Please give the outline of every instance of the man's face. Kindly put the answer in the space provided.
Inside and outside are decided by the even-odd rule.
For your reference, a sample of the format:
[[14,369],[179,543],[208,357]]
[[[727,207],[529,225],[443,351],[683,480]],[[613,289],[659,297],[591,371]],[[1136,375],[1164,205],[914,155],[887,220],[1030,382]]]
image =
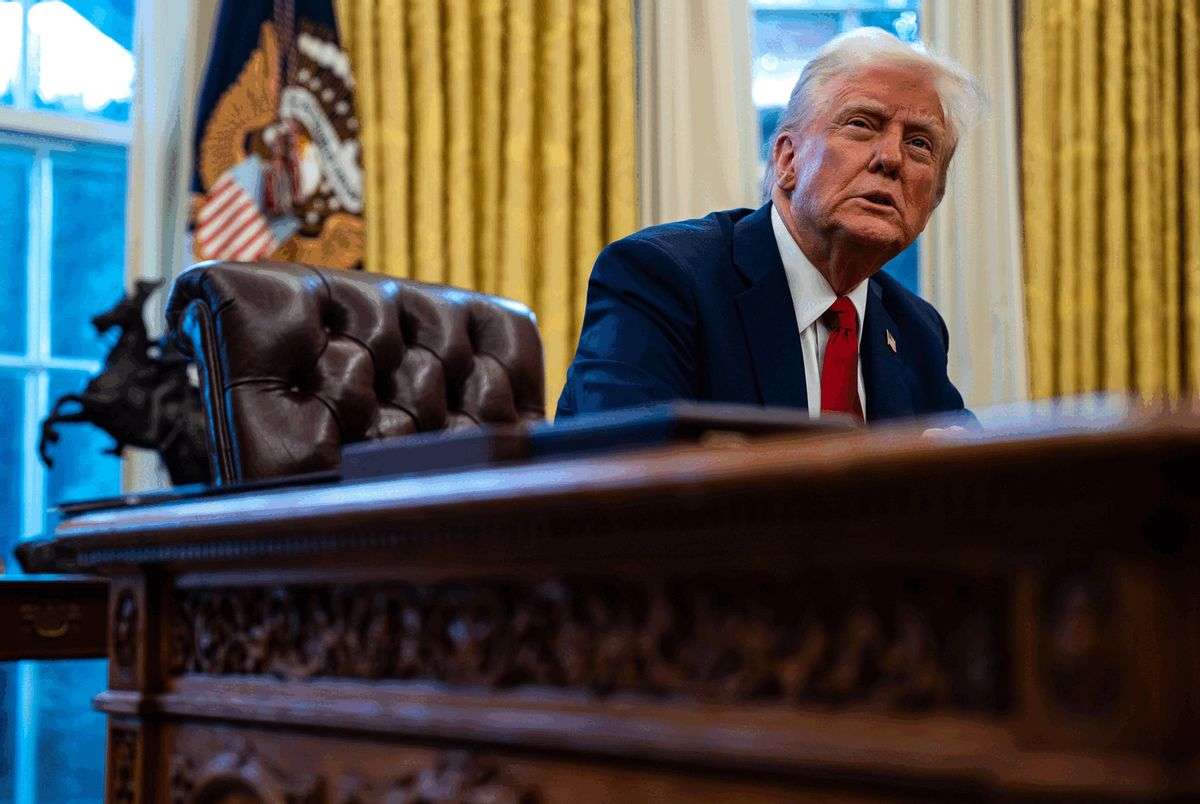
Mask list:
[[791,194],[790,209],[794,225],[808,236],[828,244],[838,239],[856,248],[879,252],[886,261],[912,243],[924,228],[938,201],[938,186],[950,145],[941,104],[929,70],[913,66],[875,66],[831,80],[824,89],[824,104],[800,131],[781,136],[774,153],[779,187]]

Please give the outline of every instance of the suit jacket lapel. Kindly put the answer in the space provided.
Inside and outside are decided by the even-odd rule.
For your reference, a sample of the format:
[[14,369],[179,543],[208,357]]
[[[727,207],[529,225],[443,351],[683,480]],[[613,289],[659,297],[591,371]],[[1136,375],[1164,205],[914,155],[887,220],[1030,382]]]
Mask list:
[[[898,329],[882,302],[882,288],[873,280],[869,280],[865,318],[860,349],[867,404],[866,418],[868,422],[914,414],[914,408],[904,363],[899,354],[905,344],[895,339]],[[895,351],[888,345],[889,334],[896,345]]]
[[743,329],[752,358],[754,373],[762,403],[769,406],[807,407],[808,403],[801,344],[790,290],[775,240],[771,219],[771,204],[769,203],[736,223],[734,231],[734,265],[749,285],[736,299]]

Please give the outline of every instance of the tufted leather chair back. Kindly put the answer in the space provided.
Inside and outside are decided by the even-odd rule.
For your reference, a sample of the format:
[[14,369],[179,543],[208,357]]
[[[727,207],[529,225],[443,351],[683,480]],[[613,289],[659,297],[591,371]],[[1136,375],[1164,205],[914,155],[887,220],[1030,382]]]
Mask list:
[[543,351],[532,313],[519,303],[473,292],[368,273],[277,263],[206,263],[189,270],[175,282],[166,310],[171,338],[184,353],[196,359],[208,425],[208,446],[215,483],[224,484],[337,468],[342,445],[358,441],[491,423],[544,420]]

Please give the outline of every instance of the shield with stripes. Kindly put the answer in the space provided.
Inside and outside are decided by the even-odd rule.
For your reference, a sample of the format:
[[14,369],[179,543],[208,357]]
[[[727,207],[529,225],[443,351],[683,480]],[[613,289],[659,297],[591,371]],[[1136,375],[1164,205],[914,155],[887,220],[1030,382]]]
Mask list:
[[340,268],[361,267],[365,244],[359,123],[354,104],[354,79],[348,54],[340,46],[330,0],[223,0],[199,105],[191,213],[192,251],[195,258],[244,261],[271,259]]
[[194,250],[198,258],[249,261],[264,259],[277,249],[280,240],[272,233],[272,228],[263,210],[263,185],[261,161],[257,156],[253,156],[226,171],[210,190],[196,213],[194,237]]

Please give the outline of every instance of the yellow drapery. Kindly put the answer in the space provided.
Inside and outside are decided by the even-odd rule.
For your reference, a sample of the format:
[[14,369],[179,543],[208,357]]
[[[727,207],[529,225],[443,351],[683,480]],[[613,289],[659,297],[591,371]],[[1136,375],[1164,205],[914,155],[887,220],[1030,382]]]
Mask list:
[[338,0],[339,27],[356,75],[365,179],[366,269],[498,294],[527,303],[536,313],[545,349],[548,409],[553,411],[579,332],[587,280],[593,260],[606,243],[637,228],[634,42],[632,0]]
[[1024,0],[1022,46],[1022,145],[1026,283],[1031,392],[1036,397],[1102,390],[1127,390],[1150,396],[1200,393],[1200,4],[1193,0]]

